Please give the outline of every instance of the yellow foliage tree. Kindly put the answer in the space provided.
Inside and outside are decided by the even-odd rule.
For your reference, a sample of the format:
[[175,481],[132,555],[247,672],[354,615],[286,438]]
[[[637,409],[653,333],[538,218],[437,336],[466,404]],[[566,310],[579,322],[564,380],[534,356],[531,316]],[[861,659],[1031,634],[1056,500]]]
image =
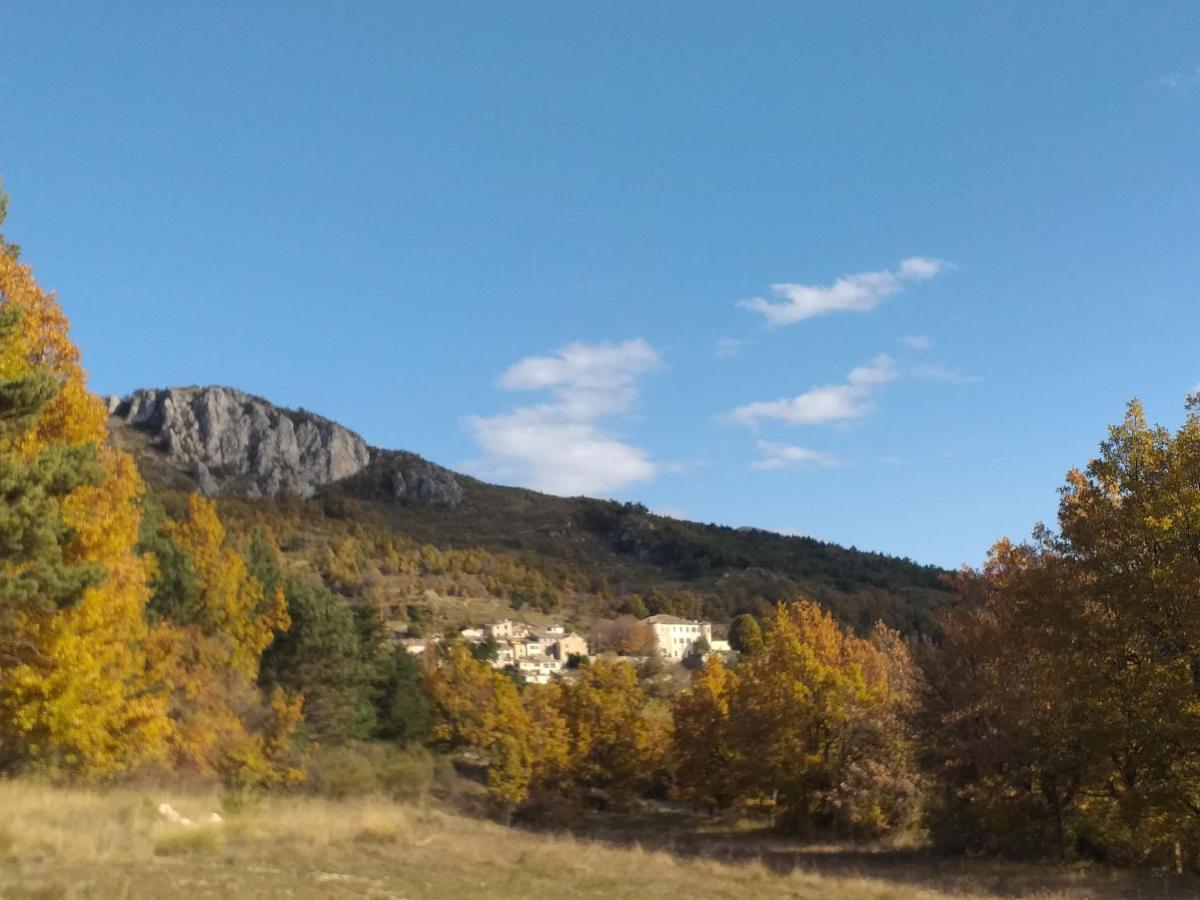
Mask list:
[[773,802],[781,822],[798,829],[828,829],[855,834],[875,834],[913,821],[919,791],[905,721],[911,693],[912,668],[906,647],[893,632],[879,627],[870,640],[854,636],[814,603],[801,601],[779,607],[760,647],[739,669],[739,680],[730,700],[729,738],[743,761],[746,798]]
[[[284,595],[280,589],[265,597],[262,585],[250,575],[244,556],[229,543],[213,502],[195,493],[188,498],[186,519],[165,524],[166,533],[190,563],[196,589],[188,596],[157,601],[166,614],[153,633],[152,644],[171,697],[172,738],[176,765],[237,784],[258,784],[297,780],[300,776],[285,760],[286,733],[299,722],[301,700],[276,691],[266,712],[256,683],[262,654],[277,633],[290,627]],[[259,719],[266,723],[260,728],[251,724]]]
[[552,682],[544,685],[529,684],[522,690],[522,700],[531,722],[532,734],[531,741],[536,783],[540,786],[552,789],[561,789],[568,774],[570,749],[568,724],[563,713],[563,690],[560,682]]
[[153,689],[143,646],[147,633],[143,614],[147,596],[145,565],[136,552],[142,484],[130,458],[106,445],[106,412],[100,400],[88,392],[78,350],[70,339],[67,319],[53,297],[38,286],[29,267],[0,250],[0,308],[17,314],[16,327],[0,347],[0,379],[15,380],[39,371],[52,377],[56,390],[34,422],[22,432],[6,439],[5,451],[31,459],[52,448],[93,446],[100,477],[67,493],[60,502],[63,564],[92,566],[101,576],[69,607],[21,611],[15,629],[20,638],[6,647],[0,662],[0,749],[11,766],[55,768],[91,777],[103,777],[163,756],[169,731],[163,695]]
[[486,767],[489,796],[503,812],[511,812],[526,799],[535,771],[532,723],[514,683],[487,663],[474,658],[464,644],[456,642],[448,646],[427,673],[427,684],[433,707],[432,739],[447,748],[474,751]]
[[674,732],[672,754],[677,796],[686,801],[706,807],[712,812],[728,806],[737,798],[744,765],[731,738],[729,725],[731,704],[739,682],[737,673],[729,669],[717,655],[706,660],[703,667],[693,672],[690,688],[675,696],[672,705]]
[[568,735],[568,776],[571,784],[581,791],[600,791],[618,799],[643,791],[663,769],[670,740],[669,712],[650,698],[639,684],[634,667],[626,663],[601,660],[580,668],[578,680],[563,684],[561,707]]

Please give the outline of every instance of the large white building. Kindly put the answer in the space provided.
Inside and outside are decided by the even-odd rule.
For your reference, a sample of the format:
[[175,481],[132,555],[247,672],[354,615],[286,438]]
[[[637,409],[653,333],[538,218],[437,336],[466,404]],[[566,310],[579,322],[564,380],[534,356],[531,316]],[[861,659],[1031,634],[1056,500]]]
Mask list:
[[712,623],[685,619],[667,614],[658,614],[643,620],[653,629],[658,652],[663,658],[678,661],[687,657],[697,642],[701,640],[710,647],[712,643]]

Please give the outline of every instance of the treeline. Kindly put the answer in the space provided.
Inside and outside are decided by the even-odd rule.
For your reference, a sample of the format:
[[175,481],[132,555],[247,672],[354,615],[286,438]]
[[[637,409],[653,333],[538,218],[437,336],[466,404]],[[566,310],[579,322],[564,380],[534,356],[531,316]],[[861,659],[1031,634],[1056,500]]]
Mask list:
[[739,665],[731,670],[716,656],[694,672],[690,688],[667,700],[654,695],[630,662],[600,659],[581,666],[574,679],[518,688],[509,677],[474,657],[465,644],[451,644],[427,670],[434,713],[433,740],[446,749],[470,752],[486,772],[488,790],[498,808],[508,813],[555,804],[620,806],[638,796],[681,799],[714,811],[740,806],[768,816],[788,830],[864,837],[915,824],[921,795],[907,716],[914,699],[915,674],[907,647],[896,633],[880,625],[869,638],[856,637],[813,603],[799,602],[779,607],[765,628],[752,637]]
[[766,569],[800,582],[819,580],[844,593],[875,589],[898,592],[914,589],[942,590],[944,571],[932,566],[921,566],[911,560],[846,548],[807,537],[782,535],[759,529],[709,525],[652,515],[644,505],[633,503],[620,504],[610,501],[584,500],[576,517],[582,527],[606,541],[615,550],[670,569],[686,581],[732,570],[754,568]]

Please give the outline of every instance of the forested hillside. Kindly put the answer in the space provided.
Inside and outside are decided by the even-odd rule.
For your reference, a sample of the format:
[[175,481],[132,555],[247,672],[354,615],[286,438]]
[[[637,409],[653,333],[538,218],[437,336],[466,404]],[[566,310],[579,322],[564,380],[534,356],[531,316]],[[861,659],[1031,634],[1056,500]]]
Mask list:
[[403,611],[428,589],[440,596],[492,598],[517,608],[571,613],[583,621],[620,612],[665,612],[726,622],[741,613],[767,614],[771,605],[803,595],[821,602],[845,622],[864,632],[880,619],[908,634],[927,633],[949,597],[945,571],[908,560],[760,530],[690,522],[653,514],[642,505],[583,498],[565,498],[490,484],[444,469],[413,454],[367,447],[353,432],[312,413],[279,409],[267,401],[224,388],[137,391],[131,398],[110,401],[110,427],[116,443],[132,452],[146,481],[165,498],[197,489],[214,496],[232,518],[271,530],[294,565],[315,570],[350,593],[366,590],[383,610]]

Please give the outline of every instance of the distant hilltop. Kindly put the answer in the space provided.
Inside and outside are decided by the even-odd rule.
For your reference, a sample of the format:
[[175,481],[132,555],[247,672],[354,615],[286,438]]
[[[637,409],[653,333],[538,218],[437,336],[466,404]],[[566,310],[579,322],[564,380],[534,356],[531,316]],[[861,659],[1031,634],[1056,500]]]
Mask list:
[[226,494],[274,498],[286,493],[309,499],[322,486],[358,475],[374,463],[386,470],[387,488],[396,500],[412,500],[433,505],[455,505],[463,494],[454,474],[410,454],[398,454],[370,447],[361,436],[339,424],[316,414],[279,407],[264,399],[226,386],[141,389],[124,398],[111,397],[107,400],[114,431],[133,430],[149,438],[142,450],[155,451],[180,479],[190,480],[196,489],[210,496]]

